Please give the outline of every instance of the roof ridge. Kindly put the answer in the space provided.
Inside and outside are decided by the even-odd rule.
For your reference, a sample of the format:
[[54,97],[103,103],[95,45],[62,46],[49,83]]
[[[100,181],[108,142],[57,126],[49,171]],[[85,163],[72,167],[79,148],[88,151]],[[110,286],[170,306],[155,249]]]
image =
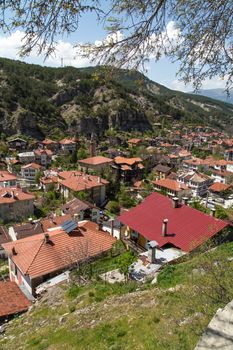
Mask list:
[[31,266],[35,260],[40,250],[42,245],[44,242],[44,240],[41,240],[41,243],[37,251],[34,256],[34,257],[31,261],[31,262],[26,270],[26,271],[25,273],[26,275],[29,270]]

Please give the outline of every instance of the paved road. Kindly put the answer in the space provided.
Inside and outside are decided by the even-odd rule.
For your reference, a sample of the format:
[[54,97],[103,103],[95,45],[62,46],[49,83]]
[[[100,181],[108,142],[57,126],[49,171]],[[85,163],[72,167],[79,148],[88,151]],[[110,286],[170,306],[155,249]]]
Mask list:
[[233,350],[233,301],[226,305],[224,309],[220,309],[215,315],[209,324],[204,334],[203,334],[194,350]]

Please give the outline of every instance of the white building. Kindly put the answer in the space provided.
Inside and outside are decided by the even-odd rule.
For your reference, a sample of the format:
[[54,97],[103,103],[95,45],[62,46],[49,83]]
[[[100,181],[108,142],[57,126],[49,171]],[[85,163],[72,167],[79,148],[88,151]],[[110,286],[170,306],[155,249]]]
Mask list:
[[208,191],[209,186],[213,183],[213,179],[212,179],[208,176],[204,174],[192,171],[187,173],[179,175],[178,181],[185,184],[191,189],[192,193],[193,196],[196,197],[200,196],[201,197],[206,195]]
[[34,152],[21,152],[23,153],[18,153],[18,157],[20,162],[23,163],[27,164],[35,161],[35,156]]
[[28,164],[21,167],[21,176],[25,179],[29,181],[35,181],[36,177],[36,175],[42,168],[39,164],[33,163],[29,164]]

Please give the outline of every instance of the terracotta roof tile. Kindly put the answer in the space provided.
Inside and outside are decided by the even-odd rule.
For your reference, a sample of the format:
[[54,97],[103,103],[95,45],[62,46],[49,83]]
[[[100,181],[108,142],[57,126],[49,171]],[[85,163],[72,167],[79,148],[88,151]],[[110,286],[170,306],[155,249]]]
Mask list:
[[114,158],[114,162],[117,164],[123,164],[121,165],[125,164],[130,166],[136,164],[134,163],[138,163],[142,162],[142,159],[138,157],[132,158],[127,158],[118,156]]
[[162,179],[155,181],[152,182],[157,186],[161,187],[178,192],[184,190],[188,190],[189,188],[184,184],[182,184],[177,181],[172,179],[166,178],[167,179]]
[[53,152],[51,150],[47,149],[37,149],[33,152],[37,155],[40,156],[43,154],[46,154],[48,156],[52,156],[53,154]]
[[59,176],[62,180],[59,181],[62,185],[74,191],[81,191],[105,185],[107,185],[109,182],[106,180],[93,175],[87,175],[79,171],[65,171],[59,173]]
[[25,165],[20,168],[25,169],[30,168],[34,169],[37,169],[38,170],[42,168],[41,165],[40,165],[36,163],[32,163]]
[[[28,274],[32,278],[67,268],[74,263],[84,261],[88,258],[96,256],[110,249],[115,240],[111,235],[98,229],[98,225],[89,221],[79,222],[79,227],[70,233],[68,234],[60,228],[52,231],[46,231],[49,235],[49,241],[45,242],[44,234],[41,234],[10,243],[3,244],[4,248],[11,257],[14,262],[24,274]],[[14,248],[16,255],[12,255],[12,249]]]
[[133,144],[137,144],[141,142],[142,142],[142,140],[138,138],[133,138],[131,139],[130,139],[126,142]]
[[76,141],[73,139],[65,138],[59,141],[59,143],[63,145],[72,144],[76,144]]
[[34,199],[34,195],[28,192],[23,192],[22,189],[18,188],[8,187],[6,188],[0,188],[0,204],[5,203],[13,203],[17,201],[21,201]]
[[31,305],[31,303],[26,297],[15,282],[8,281],[6,282],[0,282],[0,317],[4,317],[20,313],[21,312],[26,311]]
[[114,161],[110,158],[105,157],[101,156],[95,156],[93,157],[92,157],[80,160],[77,162],[84,164],[94,165],[98,165],[108,163],[110,163]]
[[65,214],[67,215],[58,216],[54,216],[45,218],[41,220],[41,224],[44,232],[51,228],[62,225],[65,221],[71,220],[72,218],[70,214]]
[[50,139],[46,139],[41,142],[43,145],[48,145],[55,144],[53,145],[57,144],[57,142]]
[[7,181],[17,180],[17,177],[13,174],[8,171],[4,170],[0,170],[0,182]]
[[216,182],[210,186],[209,189],[211,191],[216,192],[220,192],[225,191],[231,188],[231,186],[229,185],[224,184],[217,182]]
[[11,237],[9,236],[7,228],[4,226],[0,226],[0,247],[1,245],[1,244],[6,243],[11,241]]

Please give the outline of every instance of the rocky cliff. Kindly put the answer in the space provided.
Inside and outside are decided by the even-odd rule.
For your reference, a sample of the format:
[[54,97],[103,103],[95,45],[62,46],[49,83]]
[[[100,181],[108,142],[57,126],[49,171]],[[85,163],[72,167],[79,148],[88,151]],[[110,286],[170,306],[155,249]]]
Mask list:
[[151,81],[138,72],[132,72],[125,70],[110,70],[105,67],[94,67],[78,69],[72,67],[58,68],[52,68],[26,64],[21,62],[1,58],[0,63],[0,131],[7,136],[18,133],[41,139],[47,136],[58,136],[70,133],[79,133],[85,135],[89,135],[93,132],[100,135],[110,128],[125,131],[140,130],[138,131],[152,130],[154,122],[158,122],[165,118],[171,122],[176,119],[185,122],[211,125],[216,127],[223,128],[232,124],[233,106],[225,103],[200,96],[192,95],[170,90],[163,86]]

